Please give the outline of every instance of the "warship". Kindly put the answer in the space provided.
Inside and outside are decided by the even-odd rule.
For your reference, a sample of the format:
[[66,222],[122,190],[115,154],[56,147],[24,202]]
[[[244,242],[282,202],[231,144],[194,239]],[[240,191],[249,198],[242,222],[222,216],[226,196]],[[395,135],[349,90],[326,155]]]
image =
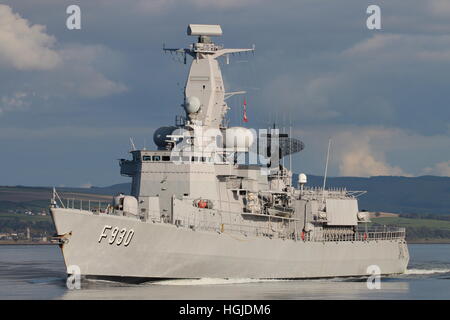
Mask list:
[[130,159],[120,159],[120,174],[131,178],[131,193],[116,195],[109,204],[73,199],[61,199],[55,190],[51,202],[50,211],[57,233],[55,237],[59,243],[69,276],[77,270],[83,277],[137,282],[166,279],[228,278],[287,279],[368,276],[375,265],[381,275],[400,274],[405,272],[409,259],[404,228],[369,227],[369,214],[358,209],[358,197],[365,192],[333,188],[308,186],[306,174],[300,174],[294,183],[291,169],[284,165],[284,158],[302,150],[305,144],[274,127],[256,130],[240,126],[229,127],[226,115],[229,108],[226,99],[244,92],[226,92],[219,62],[228,64],[230,55],[253,52],[255,48],[243,49],[228,49],[213,42],[212,38],[222,36],[221,26],[190,24],[186,32],[197,40],[187,48],[175,49],[163,47],[163,51],[183,57],[185,65],[189,57],[191,65],[184,90],[183,115],[175,117],[174,124],[161,127],[154,132],[155,150],[137,149],[131,140]]

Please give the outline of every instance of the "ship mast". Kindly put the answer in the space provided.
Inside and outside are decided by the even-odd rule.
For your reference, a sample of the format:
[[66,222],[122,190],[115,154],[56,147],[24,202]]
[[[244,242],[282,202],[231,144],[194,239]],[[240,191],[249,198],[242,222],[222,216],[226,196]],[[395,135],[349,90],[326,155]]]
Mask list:
[[164,48],[164,51],[173,52],[184,55],[185,62],[187,54],[193,58],[184,91],[184,101],[183,106],[190,124],[218,128],[220,127],[229,108],[225,101],[229,94],[225,90],[221,70],[217,58],[225,55],[228,61],[229,54],[254,51],[254,47],[250,49],[225,49],[221,46],[213,43],[211,37],[223,35],[220,25],[208,25],[190,24],[187,29],[188,36],[197,36],[197,42],[192,44],[189,48],[173,49]]

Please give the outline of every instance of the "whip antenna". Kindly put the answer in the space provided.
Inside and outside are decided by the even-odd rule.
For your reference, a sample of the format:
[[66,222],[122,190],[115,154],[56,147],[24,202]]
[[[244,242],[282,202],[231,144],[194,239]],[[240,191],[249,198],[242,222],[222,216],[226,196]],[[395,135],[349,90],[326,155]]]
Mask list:
[[325,190],[327,174],[328,168],[329,158],[331,143],[331,137],[329,140],[327,152],[327,156],[326,161],[325,170],[323,183],[322,198],[322,202],[323,202],[325,194]]

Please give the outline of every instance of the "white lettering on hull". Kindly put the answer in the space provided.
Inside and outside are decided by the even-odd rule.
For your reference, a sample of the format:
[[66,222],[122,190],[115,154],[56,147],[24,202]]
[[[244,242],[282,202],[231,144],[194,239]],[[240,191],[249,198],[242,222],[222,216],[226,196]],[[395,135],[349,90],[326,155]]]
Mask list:
[[[105,225],[100,235],[98,242],[101,243],[103,239],[104,239],[108,238],[108,234],[109,236],[108,243],[111,245],[115,243],[118,246],[122,245],[127,247],[130,243],[132,239],[134,234],[134,230],[132,229],[128,230],[128,232],[126,228],[121,228],[119,232],[119,227],[115,226],[113,229],[113,227],[109,225]],[[110,234],[109,233],[109,230],[112,230]]]

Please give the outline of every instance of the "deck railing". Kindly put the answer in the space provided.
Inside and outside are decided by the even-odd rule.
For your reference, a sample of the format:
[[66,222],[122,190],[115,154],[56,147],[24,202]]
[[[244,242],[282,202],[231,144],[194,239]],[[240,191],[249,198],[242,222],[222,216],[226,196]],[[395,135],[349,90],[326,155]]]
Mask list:
[[343,233],[333,232],[329,230],[315,230],[308,234],[308,240],[313,241],[363,241],[384,240],[388,240],[405,239],[406,233],[406,229],[404,228],[389,227],[381,228],[372,228],[360,228],[356,230],[356,232]]
[[[179,227],[189,228],[193,230],[212,231],[220,233],[226,233],[244,236],[289,239],[299,241],[328,242],[351,241],[369,241],[405,239],[406,232],[405,228],[389,227],[359,227],[354,231],[351,229],[342,229],[338,230],[328,229],[314,229],[309,232],[302,232],[303,223],[289,218],[276,217],[284,221],[283,227],[276,223],[268,223],[259,226],[242,224],[220,223],[216,221],[211,221],[194,219],[180,220],[175,220],[174,224]],[[94,214],[104,213],[115,214],[109,201],[93,200],[85,200],[73,198],[63,198],[61,201],[65,208],[90,211]],[[164,222],[169,223],[169,221]]]
[[61,198],[61,204],[63,204],[65,208],[71,209],[84,210],[89,211],[95,214],[96,213],[106,213],[111,203],[111,201],[92,200],[88,199],[82,200],[84,199],[70,198]]
[[180,227],[186,227],[194,230],[213,231],[220,233],[226,233],[247,236],[262,236],[271,238],[292,239],[292,240],[322,242],[332,241],[336,242],[343,241],[365,241],[394,240],[405,239],[406,232],[405,228],[386,227],[382,228],[371,228],[357,229],[355,233],[352,229],[347,233],[341,233],[330,230],[313,230],[310,232],[302,232],[300,226],[297,228],[282,228],[282,230],[274,230],[270,225],[264,226],[254,226],[237,224],[221,223],[206,221],[177,220],[176,225]]

